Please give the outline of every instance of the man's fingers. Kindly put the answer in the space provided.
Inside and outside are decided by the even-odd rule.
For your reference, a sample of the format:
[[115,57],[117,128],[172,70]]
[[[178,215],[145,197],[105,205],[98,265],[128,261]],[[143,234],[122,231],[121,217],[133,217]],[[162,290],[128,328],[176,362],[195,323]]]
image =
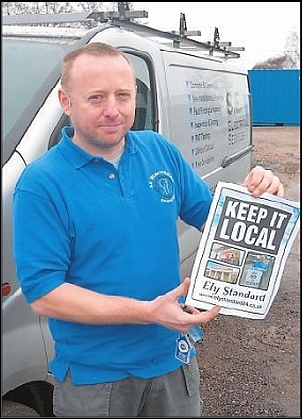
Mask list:
[[215,305],[214,307],[210,309],[205,312],[201,313],[204,315],[204,320],[203,318],[202,324],[204,325],[213,319],[218,315],[221,308],[221,306]]

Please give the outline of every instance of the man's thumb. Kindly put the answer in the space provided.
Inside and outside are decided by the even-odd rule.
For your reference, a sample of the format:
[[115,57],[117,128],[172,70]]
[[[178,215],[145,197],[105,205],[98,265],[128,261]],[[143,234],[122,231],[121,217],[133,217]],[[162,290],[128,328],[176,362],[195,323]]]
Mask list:
[[180,285],[173,290],[174,293],[177,298],[182,296],[186,296],[190,285],[190,278],[188,277],[186,277]]

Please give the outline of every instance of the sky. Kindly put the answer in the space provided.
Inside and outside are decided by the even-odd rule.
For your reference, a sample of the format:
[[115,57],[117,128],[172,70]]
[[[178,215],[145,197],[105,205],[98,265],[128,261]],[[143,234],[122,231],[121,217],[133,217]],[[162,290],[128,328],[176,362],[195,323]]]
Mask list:
[[212,41],[215,27],[219,28],[220,41],[231,42],[233,46],[245,47],[245,51],[238,51],[241,57],[240,59],[247,69],[251,69],[255,64],[284,53],[287,37],[291,31],[295,31],[300,38],[300,2],[229,2],[225,3],[219,2],[134,2],[134,10],[148,10],[148,20],[140,22],[161,30],[166,31],[179,30],[179,22],[180,14],[185,13],[187,30],[201,30],[201,36],[197,39],[203,42]]

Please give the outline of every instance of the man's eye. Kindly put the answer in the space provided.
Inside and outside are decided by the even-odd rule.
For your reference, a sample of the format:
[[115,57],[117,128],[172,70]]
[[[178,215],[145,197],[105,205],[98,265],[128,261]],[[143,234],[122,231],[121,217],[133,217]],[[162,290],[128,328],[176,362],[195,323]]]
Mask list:
[[99,102],[103,100],[104,100],[105,96],[103,95],[101,95],[97,94],[99,95],[94,95],[89,98],[89,101],[92,102]]
[[129,99],[131,98],[131,94],[128,92],[121,92],[117,94],[117,97],[121,99]]

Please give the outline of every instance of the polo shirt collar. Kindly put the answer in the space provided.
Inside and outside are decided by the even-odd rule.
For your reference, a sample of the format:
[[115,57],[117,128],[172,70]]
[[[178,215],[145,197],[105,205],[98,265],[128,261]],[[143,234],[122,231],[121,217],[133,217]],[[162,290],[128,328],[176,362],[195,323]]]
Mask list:
[[[72,126],[67,126],[62,128],[62,137],[58,145],[61,152],[71,165],[76,169],[78,169],[88,164],[93,161],[97,158],[101,160],[104,158],[100,157],[94,156],[88,153],[76,144],[71,140],[74,130]],[[137,151],[135,143],[133,142],[132,133],[127,133],[125,137],[125,149],[129,154],[133,154]]]

